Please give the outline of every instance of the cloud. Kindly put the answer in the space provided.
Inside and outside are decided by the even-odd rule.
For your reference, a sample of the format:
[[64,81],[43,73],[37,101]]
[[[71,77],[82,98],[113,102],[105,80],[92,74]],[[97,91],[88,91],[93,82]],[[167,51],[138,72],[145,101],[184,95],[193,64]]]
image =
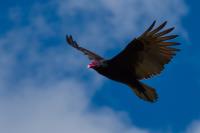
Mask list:
[[[92,97],[96,90],[100,88],[103,83],[102,77],[91,71],[82,68],[86,66],[87,60],[81,54],[65,45],[65,32],[73,34],[78,41],[84,46],[96,51],[97,53],[106,54],[110,49],[114,47],[118,48],[122,46],[117,43],[123,44],[124,39],[131,39],[133,35],[144,29],[144,25],[147,25],[157,18],[166,19],[171,19],[181,27],[181,17],[185,15],[187,10],[183,0],[165,0],[161,2],[158,1],[134,0],[123,1],[105,0],[96,1],[92,2],[88,0],[60,0],[54,1],[44,4],[35,3],[26,13],[22,15],[23,7],[16,7],[9,12],[10,20],[21,24],[15,26],[0,36],[0,81],[0,132],[7,133],[36,133],[66,132],[75,133],[83,132],[92,133],[144,133],[151,132],[147,129],[141,129],[133,125],[125,112],[119,112],[107,107],[103,107],[99,109],[92,108]],[[24,15],[27,22],[23,25],[23,19]],[[13,10],[17,12],[12,14]]]
[[[0,123],[0,131],[6,133],[27,133],[25,132],[34,133],[47,133],[63,132],[78,133],[82,132],[93,133],[122,133],[120,132],[129,133],[133,132],[136,133],[147,133],[147,131],[131,126],[123,115],[110,109],[105,107],[100,110],[96,110],[92,109],[89,105],[90,100],[84,88],[85,85],[74,80],[70,79],[66,79],[66,80],[42,86],[23,86],[22,91],[15,93],[9,94],[8,96],[0,98],[0,112],[1,116]],[[40,90],[36,89],[37,87],[44,88]]]
[[[29,24],[21,27],[17,27],[4,34],[0,39],[1,57],[0,61],[1,65],[1,81],[0,113],[1,117],[0,124],[0,132],[8,133],[17,132],[15,133],[36,132],[65,132],[78,133],[82,131],[90,133],[97,133],[103,132],[107,133],[126,132],[124,133],[135,132],[146,133],[146,130],[137,128],[133,126],[129,123],[128,119],[119,114],[121,112],[116,112],[111,109],[106,107],[99,110],[92,108],[90,104],[91,97],[100,79],[88,74],[91,78],[89,81],[80,81],[78,77],[82,77],[80,73],[79,67],[82,66],[85,61],[81,61],[80,56],[75,55],[67,49],[63,50],[65,47],[58,45],[54,45],[45,39],[56,36],[54,30],[46,20],[45,16],[36,15],[34,19],[30,19]],[[88,82],[94,82],[89,85]]]
[[[176,25],[177,29],[182,33],[184,30],[181,24],[181,18],[187,14],[188,10],[186,5],[183,0],[165,0],[161,1],[157,0],[128,0],[125,2],[122,0],[101,0],[93,2],[86,0],[73,0],[75,1],[67,0],[61,0],[56,2],[57,4],[58,14],[64,23],[63,25],[65,32],[71,30],[68,30],[68,23],[72,30],[72,34],[76,35],[79,39],[85,46],[90,45],[90,48],[97,47],[102,52],[110,49],[114,47],[119,47],[124,42],[119,42],[126,38],[131,39],[139,33],[143,32],[153,20],[158,20],[159,23],[168,19],[170,24]],[[76,19],[78,16],[79,22],[77,23]],[[102,44],[110,44],[106,46],[104,45],[102,48]],[[116,44],[117,41],[120,44]],[[91,45],[95,43],[95,46]],[[108,41],[113,40],[115,41]]]
[[198,120],[195,121],[194,120],[188,128],[186,132],[189,133],[200,133],[200,121]]

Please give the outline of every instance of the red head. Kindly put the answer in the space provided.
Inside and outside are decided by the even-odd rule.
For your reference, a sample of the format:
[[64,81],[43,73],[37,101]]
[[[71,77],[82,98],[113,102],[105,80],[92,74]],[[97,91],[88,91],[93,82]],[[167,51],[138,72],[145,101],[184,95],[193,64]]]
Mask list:
[[97,60],[93,60],[90,64],[89,63],[87,67],[89,68],[93,68],[101,66],[101,62]]

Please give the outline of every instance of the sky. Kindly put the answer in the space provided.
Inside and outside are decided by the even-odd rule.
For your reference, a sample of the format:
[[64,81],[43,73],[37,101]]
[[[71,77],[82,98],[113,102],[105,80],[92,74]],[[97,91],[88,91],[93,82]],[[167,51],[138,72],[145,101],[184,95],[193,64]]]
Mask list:
[[[0,133],[98,133],[200,133],[200,80],[199,76],[200,72],[200,57],[198,41],[199,37],[199,22],[200,24],[198,1],[180,0],[97,0],[93,1],[89,0],[20,0],[16,1],[1,1],[0,8],[0,85]],[[181,43],[181,50],[173,60],[167,65],[161,75],[142,81],[157,89],[159,96],[158,102],[152,104],[141,100],[126,86],[107,79],[94,71],[87,69],[88,59],[78,51],[66,45],[65,38],[65,34],[71,34],[80,45],[97,53],[106,58],[110,58],[122,50],[128,42],[142,33],[154,20],[157,20],[157,25],[165,20],[169,21],[167,27],[175,26],[174,34],[178,34],[180,37],[175,40]]]

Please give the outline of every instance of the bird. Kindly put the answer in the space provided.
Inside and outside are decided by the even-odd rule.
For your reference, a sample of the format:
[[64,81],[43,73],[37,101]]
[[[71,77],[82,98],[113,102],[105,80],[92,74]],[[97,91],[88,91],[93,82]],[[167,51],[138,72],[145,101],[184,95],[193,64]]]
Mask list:
[[82,47],[73,39],[72,35],[66,35],[66,40],[69,45],[78,50],[87,56],[91,61],[87,67],[93,69],[98,73],[112,80],[122,83],[126,85],[140,98],[148,102],[153,103],[157,101],[158,97],[156,90],[152,87],[142,82],[141,80],[148,79],[160,74],[164,70],[166,63],[167,65],[180,49],[176,46],[181,44],[175,41],[170,41],[179,36],[174,34],[170,35],[168,34],[173,31],[175,27],[168,28],[164,28],[168,22],[166,21],[155,27],[156,21],[152,21],[154,22],[148,27],[146,31],[139,36],[133,39],[127,44],[123,50],[113,57],[109,59],[106,59],[98,55],[97,54]]

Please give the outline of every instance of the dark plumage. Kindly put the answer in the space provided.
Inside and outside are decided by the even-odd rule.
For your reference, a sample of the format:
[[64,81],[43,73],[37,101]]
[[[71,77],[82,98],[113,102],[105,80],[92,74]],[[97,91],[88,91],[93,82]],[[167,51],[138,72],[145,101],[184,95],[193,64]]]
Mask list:
[[150,27],[140,36],[131,41],[120,53],[112,58],[107,60],[92,52],[86,49],[79,46],[76,41],[73,40],[72,36],[67,36],[66,38],[68,43],[73,47],[79,50],[89,57],[92,62],[88,66],[89,68],[93,68],[94,70],[110,79],[123,83],[127,85],[135,92],[137,96],[144,100],[151,102],[155,102],[158,96],[154,88],[148,86],[138,80],[151,78],[152,76],[160,74],[163,69],[164,69],[164,65],[168,63],[176,53],[180,49],[175,48],[174,46],[180,44],[176,42],[167,41],[177,37],[177,35],[166,35],[170,33],[175,27],[163,30],[162,29],[166,26],[167,22],[162,23],[161,25],[156,28],[154,28],[156,20],[154,21]]

